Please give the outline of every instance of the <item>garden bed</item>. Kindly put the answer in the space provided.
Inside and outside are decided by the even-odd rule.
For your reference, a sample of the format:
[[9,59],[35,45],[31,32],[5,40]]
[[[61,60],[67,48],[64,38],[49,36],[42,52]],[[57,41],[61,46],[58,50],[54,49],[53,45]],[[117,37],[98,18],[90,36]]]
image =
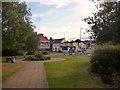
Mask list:
[[32,57],[30,58],[28,57],[24,60],[31,61],[39,61],[50,60],[51,58],[50,57],[46,57],[40,58]]

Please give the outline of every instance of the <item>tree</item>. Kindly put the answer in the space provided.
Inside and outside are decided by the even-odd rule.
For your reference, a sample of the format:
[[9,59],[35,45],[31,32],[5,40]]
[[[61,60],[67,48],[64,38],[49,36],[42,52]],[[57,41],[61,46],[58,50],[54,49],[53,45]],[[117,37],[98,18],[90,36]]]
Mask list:
[[27,48],[26,45],[27,40],[32,34],[33,36],[34,31],[33,31],[35,27],[30,20],[32,18],[30,18],[32,15],[29,8],[28,10],[27,7],[27,6],[25,2],[20,2],[22,3],[16,2],[3,2],[2,5],[2,27],[3,25],[2,29],[3,45],[3,50],[13,50],[22,51],[24,55],[24,53],[25,53],[27,49],[25,48]]
[[[18,3],[16,2],[11,2],[7,3],[9,2],[6,2],[2,3],[2,37],[3,41],[2,39],[3,43],[3,49],[6,48],[4,49],[16,48],[14,47],[15,43],[15,37],[17,32],[17,28],[18,29],[16,25],[18,24],[16,20],[19,19],[17,17],[17,12],[16,14],[17,10]],[[14,29],[16,26],[16,30]]]
[[33,33],[26,39],[25,48],[26,46],[26,51],[29,52],[33,52],[37,50],[38,50],[38,36],[34,33]]
[[117,2],[103,2],[97,5],[96,5],[98,9],[98,12],[94,13],[94,14],[91,18],[90,16],[84,19],[84,21],[88,23],[90,26],[90,30],[87,31],[92,32],[93,32],[93,34],[92,38],[93,38],[99,43],[111,42],[116,43],[120,43],[120,29],[119,31],[120,25],[120,1],[115,1]]

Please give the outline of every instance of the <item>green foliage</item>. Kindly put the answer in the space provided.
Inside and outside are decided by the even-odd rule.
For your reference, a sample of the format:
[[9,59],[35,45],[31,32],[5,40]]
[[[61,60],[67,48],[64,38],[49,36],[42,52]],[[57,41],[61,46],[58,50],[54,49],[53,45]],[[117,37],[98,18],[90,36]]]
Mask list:
[[100,75],[102,79],[105,83],[112,83],[112,78],[113,80],[112,75],[115,73],[119,73],[120,75],[120,67],[119,69],[120,62],[120,58],[119,60],[120,54],[120,46],[118,45],[113,46],[115,45],[104,45],[102,46],[97,46],[99,47],[95,50],[91,60],[91,71]]
[[5,51],[5,48],[2,52],[2,56],[14,56],[19,53],[18,52],[18,51],[14,49],[15,50],[9,49],[11,50],[6,49]]
[[43,54],[40,50],[39,52],[36,52],[35,57],[39,58],[43,58]]
[[[99,43],[103,43],[111,41],[112,42],[116,43],[120,43],[120,29],[119,31],[120,27],[120,6],[119,8],[120,4],[120,1],[116,1],[118,2],[102,2],[96,5],[98,9],[98,12],[94,13],[94,15],[90,17],[90,16],[84,19],[84,21],[88,23],[90,25],[91,29],[89,30],[88,31],[88,32],[92,32],[92,38],[93,38]],[[96,0],[92,0],[94,1]]]
[[[3,40],[2,45],[2,50],[16,50],[24,52],[33,51],[37,49],[36,46],[37,48],[36,44],[37,46],[36,42],[37,44],[37,38],[36,40],[37,35],[33,33],[34,26],[33,26],[31,21],[29,20],[32,18],[30,18],[32,14],[31,15],[30,9],[27,9],[27,6],[25,2],[3,2],[2,5],[2,42]],[[34,46],[31,46],[32,45]]]
[[46,60],[50,60],[52,58],[49,56],[44,56],[45,61]]
[[27,56],[27,58],[25,59],[29,60],[34,59],[34,56]]
[[40,50],[39,52],[36,52],[36,54],[32,56],[28,56],[27,55],[26,60],[50,60],[51,58],[51,57],[47,55],[48,56],[43,56],[43,54]]
[[27,53],[28,52],[36,52],[34,51],[38,50],[38,38],[36,34],[34,33],[32,33],[26,40],[25,45]]
[[45,55],[49,54],[49,51],[43,51],[41,52]]

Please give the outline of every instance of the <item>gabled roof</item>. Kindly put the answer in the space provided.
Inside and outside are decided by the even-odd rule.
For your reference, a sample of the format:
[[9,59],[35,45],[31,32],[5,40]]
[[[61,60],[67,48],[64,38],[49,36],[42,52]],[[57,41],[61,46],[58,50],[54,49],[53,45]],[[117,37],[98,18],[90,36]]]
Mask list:
[[75,42],[79,43],[82,42],[80,39],[76,39]]
[[62,38],[60,39],[55,39],[54,38],[53,43],[62,43],[60,42],[66,38]]
[[43,34],[40,34],[38,35],[39,41],[49,41],[47,37],[43,36]]

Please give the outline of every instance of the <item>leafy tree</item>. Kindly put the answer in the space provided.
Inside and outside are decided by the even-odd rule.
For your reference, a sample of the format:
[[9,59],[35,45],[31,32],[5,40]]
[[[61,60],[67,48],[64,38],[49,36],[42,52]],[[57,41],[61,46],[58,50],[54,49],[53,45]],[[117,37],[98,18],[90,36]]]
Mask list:
[[[3,49],[6,48],[4,49],[16,48],[14,47],[15,43],[15,38],[17,31],[18,28],[16,26],[18,24],[16,20],[18,19],[17,16],[17,12],[16,14],[17,10],[17,6],[18,4],[19,3],[15,2],[10,3],[12,2],[7,3],[9,2],[5,2],[3,3],[2,4],[2,31],[3,45]],[[15,28],[16,27],[16,30],[12,28]]]
[[32,15],[29,8],[28,10],[27,7],[27,6],[25,2],[20,2],[22,3],[16,2],[3,2],[2,5],[2,27],[3,25],[2,29],[3,45],[3,50],[7,49],[8,50],[12,50],[10,49],[20,51],[24,52],[22,53],[25,54],[27,49],[25,48],[28,48],[26,44],[27,41],[30,36],[33,35],[34,31],[33,30],[35,27],[30,20],[32,18],[30,18]]
[[25,44],[25,48],[26,50],[24,51],[31,52],[36,52],[34,51],[38,50],[38,35],[37,37],[36,33],[32,33],[26,40]]
[[90,16],[84,19],[84,21],[88,23],[90,25],[91,29],[87,31],[89,32],[93,32],[93,34],[92,38],[94,38],[97,42],[101,43],[110,42],[116,43],[120,43],[120,29],[119,31],[120,27],[120,1],[115,1],[117,2],[102,2],[97,5],[96,5],[98,9],[98,12],[94,13],[94,15],[90,17]]

